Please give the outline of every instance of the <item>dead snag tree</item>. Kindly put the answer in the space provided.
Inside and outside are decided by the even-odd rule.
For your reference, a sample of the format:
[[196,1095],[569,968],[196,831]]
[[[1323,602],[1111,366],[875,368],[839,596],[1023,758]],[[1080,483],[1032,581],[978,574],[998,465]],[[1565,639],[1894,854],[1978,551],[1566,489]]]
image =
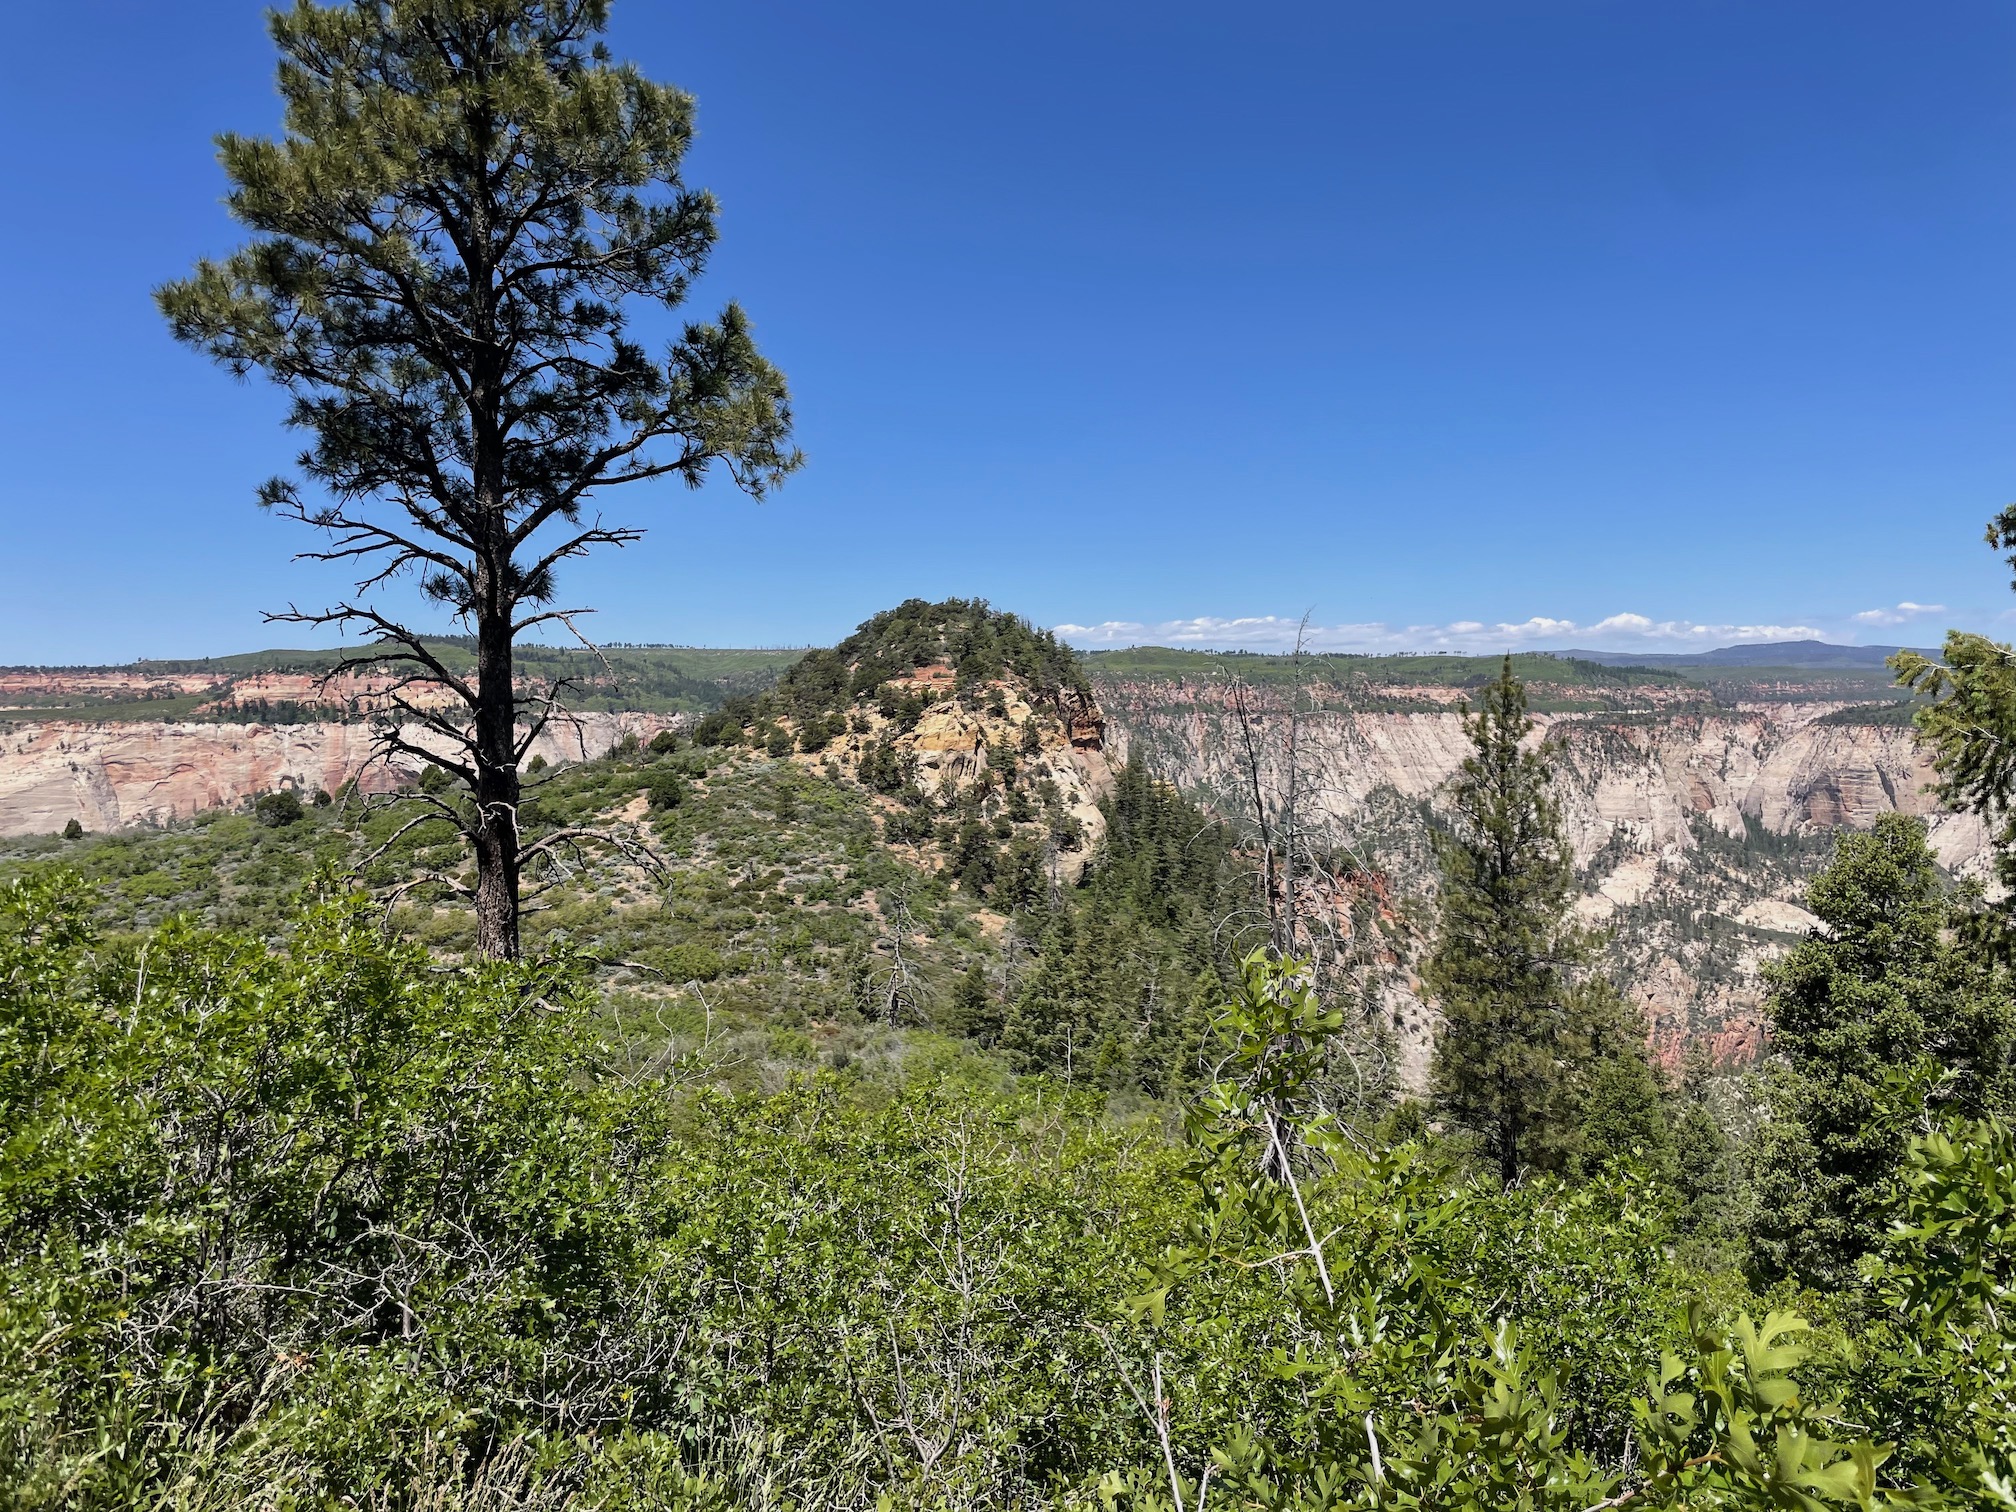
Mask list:
[[[601,41],[607,0],[365,0],[326,6],[301,1],[271,17],[286,126],[279,140],[225,134],[218,141],[232,215],[256,234],[248,245],[156,294],[175,335],[242,375],[259,370],[293,396],[289,423],[310,435],[298,477],[264,484],[260,502],[329,536],[307,559],[357,564],[362,577],[349,601],[270,617],[367,637],[340,669],[389,672],[395,718],[381,729],[379,752],[431,762],[467,785],[469,802],[447,806],[474,852],[479,946],[505,958],[518,951],[519,763],[540,730],[563,711],[564,680],[522,689],[514,676],[514,640],[530,628],[586,612],[556,606],[554,569],[565,560],[640,537],[589,512],[600,489],[672,475],[697,488],[716,463],[757,498],[798,466],[785,378],[759,354],[742,311],[731,303],[713,323],[692,323],[656,357],[628,331],[631,310],[682,305],[716,238],[716,202],[679,177],[692,131],[693,99],[612,61]],[[473,667],[456,667],[373,592],[411,572],[426,600],[448,607],[474,636]]]

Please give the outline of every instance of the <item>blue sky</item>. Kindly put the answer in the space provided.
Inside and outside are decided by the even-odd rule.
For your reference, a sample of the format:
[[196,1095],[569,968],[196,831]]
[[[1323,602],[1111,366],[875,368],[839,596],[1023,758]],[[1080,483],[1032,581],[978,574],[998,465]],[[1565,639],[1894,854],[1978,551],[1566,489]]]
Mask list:
[[[825,643],[905,596],[981,595],[1085,643],[1278,644],[1307,610],[1323,644],[1347,648],[1709,644],[1786,634],[1922,643],[1953,623],[2008,633],[2008,573],[1980,543],[1982,522],[2016,494],[2016,71],[2016,6],[1740,0],[1143,4],[616,0],[612,46],[698,97],[701,134],[688,175],[721,197],[723,242],[696,304],[740,298],[793,385],[808,468],[760,507],[725,486],[612,494],[610,516],[651,527],[645,544],[576,568],[562,588],[604,639],[720,644]],[[0,187],[18,216],[0,247],[0,515],[10,566],[0,598],[0,662],[68,662],[225,652],[281,640],[259,611],[327,599],[337,581],[288,557],[307,541],[253,509],[251,490],[295,452],[273,390],[232,380],[167,339],[149,288],[236,243],[208,139],[219,129],[272,131],[279,115],[257,3],[76,0],[14,16],[0,74]]]

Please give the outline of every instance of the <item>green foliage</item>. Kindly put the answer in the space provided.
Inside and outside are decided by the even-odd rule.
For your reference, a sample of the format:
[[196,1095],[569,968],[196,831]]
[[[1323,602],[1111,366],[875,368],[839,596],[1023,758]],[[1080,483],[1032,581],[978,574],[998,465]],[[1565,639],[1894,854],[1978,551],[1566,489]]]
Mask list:
[[[855,1070],[759,1096],[715,1091],[725,1064],[627,1040],[567,950],[537,963],[450,968],[384,935],[360,902],[313,905],[274,944],[176,923],[143,939],[96,939],[83,886],[51,872],[0,895],[0,1497],[21,1508],[183,1505],[1164,1507],[1174,1478],[1192,1508],[1208,1467],[1210,1506],[1822,1509],[1903,1505],[1879,1479],[1896,1464],[1920,1482],[1911,1506],[1993,1506],[2009,1474],[2016,1155],[1998,1123],[1919,1142],[1908,1159],[1898,1219],[1873,1275],[1874,1323],[1834,1358],[1806,1358],[1796,1318],[1718,1315],[1672,1258],[1671,1195],[1625,1163],[1572,1187],[1544,1178],[1504,1191],[1418,1145],[1376,1146],[1322,1105],[1344,1016],[1317,1001],[1300,966],[1253,955],[1209,1002],[1214,1073],[1176,1146],[1057,1088],[920,1075],[907,1091],[855,1096]],[[978,1025],[1000,1011],[991,976],[973,961],[949,1000]],[[660,954],[666,973],[711,974],[698,945]],[[1855,1393],[1844,1415],[1809,1385],[1819,1367]],[[1142,1278],[1123,1308],[1115,1279]]]
[[622,1196],[663,1126],[648,1104],[587,1096],[578,1074],[596,1053],[579,1032],[585,1008],[564,958],[537,968],[442,975],[413,947],[386,946],[361,906],[333,905],[305,916],[285,951],[173,925],[138,952],[90,953],[73,891],[47,884],[16,889],[6,904],[0,1051],[0,1245],[9,1279],[0,1310],[11,1402],[0,1460],[17,1495],[78,1505],[129,1505],[161,1456],[235,1432],[233,1453],[249,1465],[282,1440],[340,1486],[412,1473],[411,1450],[431,1431],[471,1444],[502,1432],[510,1401],[558,1391],[584,1424],[621,1418],[617,1361],[671,1320],[646,1321],[612,1350],[608,1324],[630,1310],[639,1234]]
[[880,693],[891,702],[883,711],[902,725],[906,712],[913,725],[922,703],[912,713],[888,685],[934,663],[951,666],[959,689],[1010,676],[1020,681],[1034,697],[1056,705],[1090,703],[1090,689],[1075,653],[1023,619],[991,609],[984,600],[949,599],[936,604],[915,598],[869,619],[832,649],[810,652],[786,673],[766,702],[777,712],[798,721],[822,720],[845,713],[857,699]]
[[796,1498],[861,1505],[882,1494],[974,1504],[1025,1503],[1091,1471],[1111,1451],[1139,1459],[1141,1432],[1117,1392],[1083,1387],[1101,1371],[1105,1281],[1174,1231],[1172,1157],[1054,1096],[995,1102],[936,1086],[880,1109],[845,1101],[832,1083],[751,1099],[683,1089],[681,1063],[623,1073],[564,955],[541,965],[440,972],[414,947],[387,944],[360,905],[328,905],[302,918],[285,949],[174,926],[135,950],[93,947],[76,884],[54,879],[13,888],[0,912],[0,1495],[14,1506],[122,1507],[194,1488],[221,1502],[296,1505],[405,1500],[436,1478],[500,1482],[497,1494],[595,1506],[594,1487],[641,1473],[677,1484],[740,1443],[756,1488],[784,1476]]
[[1751,1264],[1763,1276],[1795,1275],[1817,1285],[1840,1287],[1852,1276],[1856,1259],[1875,1245],[1896,1195],[1894,1181],[1907,1132],[1921,1123],[1927,1103],[1973,1118],[2009,1106],[2016,1024],[2006,980],[1953,937],[1962,907],[1941,883],[1922,820],[1894,813],[1880,817],[1872,833],[1839,835],[1834,862],[1812,884],[1806,900],[1822,927],[1767,969],[1772,1046],[1779,1068],[1770,1086],[1773,1115],[1755,1154],[1760,1201],[1751,1236]]
[[2016,1502],[2016,1141],[2006,1120],[1994,1118],[1913,1139],[1900,1174],[1905,1199],[1869,1272],[1886,1313],[1861,1356],[1855,1388],[1901,1430],[1903,1461],[1953,1496],[1957,1505],[1994,1507]]
[[[2012,740],[2016,740],[2016,653],[2008,646],[1974,634],[1952,630],[1946,638],[1942,664],[1905,650],[1891,660],[1900,681],[1928,700],[1915,714],[1920,746],[1930,751],[1939,780],[1935,791],[1950,806],[1979,814],[1990,829],[1996,877],[2006,898],[2016,886],[2016,756],[2012,756]],[[2016,936],[2006,903],[1993,909],[1981,908],[1966,922],[1988,948],[2004,959],[2016,958]],[[1991,542],[2011,521],[2006,512],[1991,529]]]
[[[1162,1094],[1192,1085],[1199,1072],[1209,1006],[1222,993],[1238,934],[1220,929],[1238,887],[1230,832],[1137,762],[1118,772],[1112,792],[1101,802],[1107,825],[1105,842],[1076,889],[1053,888],[1051,859],[1033,838],[1015,841],[992,866],[997,899],[1017,909],[1017,934],[1034,954],[1006,1010],[999,1042],[1018,1071],[1042,1071],[1112,1088],[1135,1087]],[[985,839],[961,831],[961,842],[978,848]]]
[[1823,1436],[1846,1428],[1838,1409],[1820,1410],[1802,1396],[1796,1373],[1811,1355],[1798,1338],[1809,1326],[1796,1315],[1769,1314],[1761,1325],[1743,1315],[1728,1332],[1705,1325],[1699,1308],[1689,1308],[1692,1358],[1668,1354],[1647,1397],[1635,1404],[1644,1457],[1644,1500],[1651,1506],[1714,1506],[1784,1508],[1791,1512],[1819,1512],[1829,1506],[1871,1506],[1877,1499],[1877,1473],[1891,1450],[1862,1438],[1843,1445]]
[[[1237,994],[1218,1012],[1222,1072],[1187,1124],[1203,1203],[1186,1244],[1169,1251],[1132,1307],[1157,1338],[1156,1408],[1141,1407],[1165,1429],[1163,1471],[1114,1472],[1102,1490],[1112,1504],[1157,1508],[1205,1501],[1254,1508],[1512,1507],[1580,1512],[1592,1506],[1821,1507],[1871,1504],[1884,1451],[1862,1440],[1838,1449],[1821,1434],[1841,1426],[1837,1415],[1810,1407],[1793,1381],[1804,1354],[1785,1337],[1803,1327],[1795,1318],[1714,1328],[1697,1307],[1678,1319],[1656,1191],[1627,1177],[1596,1201],[1544,1181],[1509,1191],[1440,1176],[1417,1150],[1364,1151],[1330,1115],[1308,1105],[1326,1038],[1342,1031],[1342,1017],[1319,1008],[1299,962],[1247,959]],[[1224,1331],[1268,1336],[1279,1393],[1245,1398],[1230,1418],[1197,1420],[1231,1385],[1179,1326],[1187,1306],[1224,1309]],[[1218,1285],[1231,1266],[1273,1270],[1280,1286],[1258,1313],[1233,1313]],[[1201,1433],[1211,1448],[1203,1463],[1178,1447]],[[1620,1434],[1635,1431],[1636,1451],[1616,1458]]]
[[291,789],[283,789],[261,795],[253,805],[253,811],[259,822],[270,828],[279,828],[301,822],[305,812],[298,793]]
[[749,701],[741,699],[730,699],[721,707],[698,722],[692,735],[695,745],[701,747],[715,747],[741,744],[750,707]]
[[1441,877],[1437,942],[1422,974],[1442,1008],[1446,1026],[1436,1048],[1432,1077],[1439,1110],[1470,1135],[1507,1188],[1526,1170],[1558,1170],[1576,1162],[1595,1166],[1639,1146],[1662,1147],[1665,1138],[1656,1086],[1645,1063],[1643,1035],[1614,989],[1599,981],[1577,983],[1570,974],[1588,956],[1588,943],[1569,921],[1576,880],[1554,798],[1548,754],[1523,745],[1534,726],[1526,711],[1525,691],[1507,656],[1478,713],[1464,718],[1475,752],[1465,760],[1451,789],[1451,830],[1436,840]]
[[85,832],[81,823],[75,816],[65,822],[62,832],[62,838],[66,840],[74,840],[82,838]]

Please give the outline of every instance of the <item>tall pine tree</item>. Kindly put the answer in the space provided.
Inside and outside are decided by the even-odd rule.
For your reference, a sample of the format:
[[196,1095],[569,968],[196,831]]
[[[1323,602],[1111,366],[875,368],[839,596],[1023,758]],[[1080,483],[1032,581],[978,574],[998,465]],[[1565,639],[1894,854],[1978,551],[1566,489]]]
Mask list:
[[[556,568],[600,546],[625,545],[641,532],[605,524],[590,508],[609,486],[671,476],[697,488],[718,461],[741,488],[759,496],[797,466],[785,380],[756,350],[745,315],[731,303],[715,322],[691,324],[657,356],[627,331],[631,304],[676,310],[704,266],[716,236],[714,200],[679,175],[693,128],[692,98],[612,62],[602,42],[608,0],[299,0],[270,14],[286,122],[281,138],[219,137],[230,211],[256,239],[156,295],[174,333],[240,375],[259,369],[292,396],[289,423],[312,438],[299,464],[313,492],[286,478],[264,485],[261,502],[330,537],[311,557],[358,568],[356,596],[325,610],[274,617],[369,638],[339,669],[378,668],[394,675],[381,753],[432,764],[466,786],[469,800],[421,799],[461,828],[474,855],[478,944],[491,957],[517,954],[520,865],[559,837],[521,843],[519,762],[564,695],[565,681],[522,687],[513,658],[516,636],[581,612],[556,606]],[[454,662],[410,623],[368,600],[372,590],[409,573],[474,634],[473,667]]]
[[[1590,1092],[1586,1074],[1607,1056],[1643,1057],[1642,1038],[1591,1032],[1619,1015],[1617,995],[1573,980],[1589,951],[1588,941],[1569,919],[1576,878],[1551,788],[1552,773],[1544,750],[1525,747],[1534,723],[1509,656],[1465,727],[1474,747],[1453,784],[1450,829],[1437,840],[1441,876],[1439,937],[1423,975],[1445,1018],[1431,1071],[1434,1097],[1441,1116],[1472,1135],[1507,1187],[1526,1169],[1559,1167],[1572,1155]],[[1656,1098],[1650,1078],[1603,1077],[1604,1126],[1635,1127],[1618,1100],[1635,1090]]]

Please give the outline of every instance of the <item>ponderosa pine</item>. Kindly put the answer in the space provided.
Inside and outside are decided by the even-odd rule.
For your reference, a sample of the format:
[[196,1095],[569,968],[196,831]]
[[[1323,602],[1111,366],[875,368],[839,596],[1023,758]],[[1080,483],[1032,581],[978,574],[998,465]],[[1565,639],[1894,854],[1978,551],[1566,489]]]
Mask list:
[[[264,484],[261,502],[331,537],[311,558],[357,565],[362,576],[352,600],[273,618],[370,636],[340,667],[391,670],[396,680],[379,750],[442,768],[467,787],[469,801],[432,800],[463,832],[475,856],[478,943],[487,956],[518,952],[518,870],[538,847],[521,845],[519,762],[564,695],[564,679],[536,689],[518,686],[513,643],[525,631],[584,611],[556,607],[556,567],[596,547],[636,541],[639,530],[606,525],[588,507],[606,486],[669,476],[698,487],[718,461],[742,489],[758,497],[798,466],[785,379],[758,353],[742,310],[730,303],[713,323],[692,323],[656,357],[630,332],[626,306],[680,307],[716,240],[715,201],[680,178],[693,127],[693,99],[612,61],[602,42],[607,0],[363,0],[326,6],[303,0],[271,16],[286,123],[280,139],[220,135],[230,213],[255,234],[248,246],[157,292],[174,334],[242,375],[258,369],[293,397],[289,423],[311,435],[296,479]],[[474,666],[453,665],[412,625],[365,602],[373,590],[411,571],[427,601],[446,607],[474,633]]]

